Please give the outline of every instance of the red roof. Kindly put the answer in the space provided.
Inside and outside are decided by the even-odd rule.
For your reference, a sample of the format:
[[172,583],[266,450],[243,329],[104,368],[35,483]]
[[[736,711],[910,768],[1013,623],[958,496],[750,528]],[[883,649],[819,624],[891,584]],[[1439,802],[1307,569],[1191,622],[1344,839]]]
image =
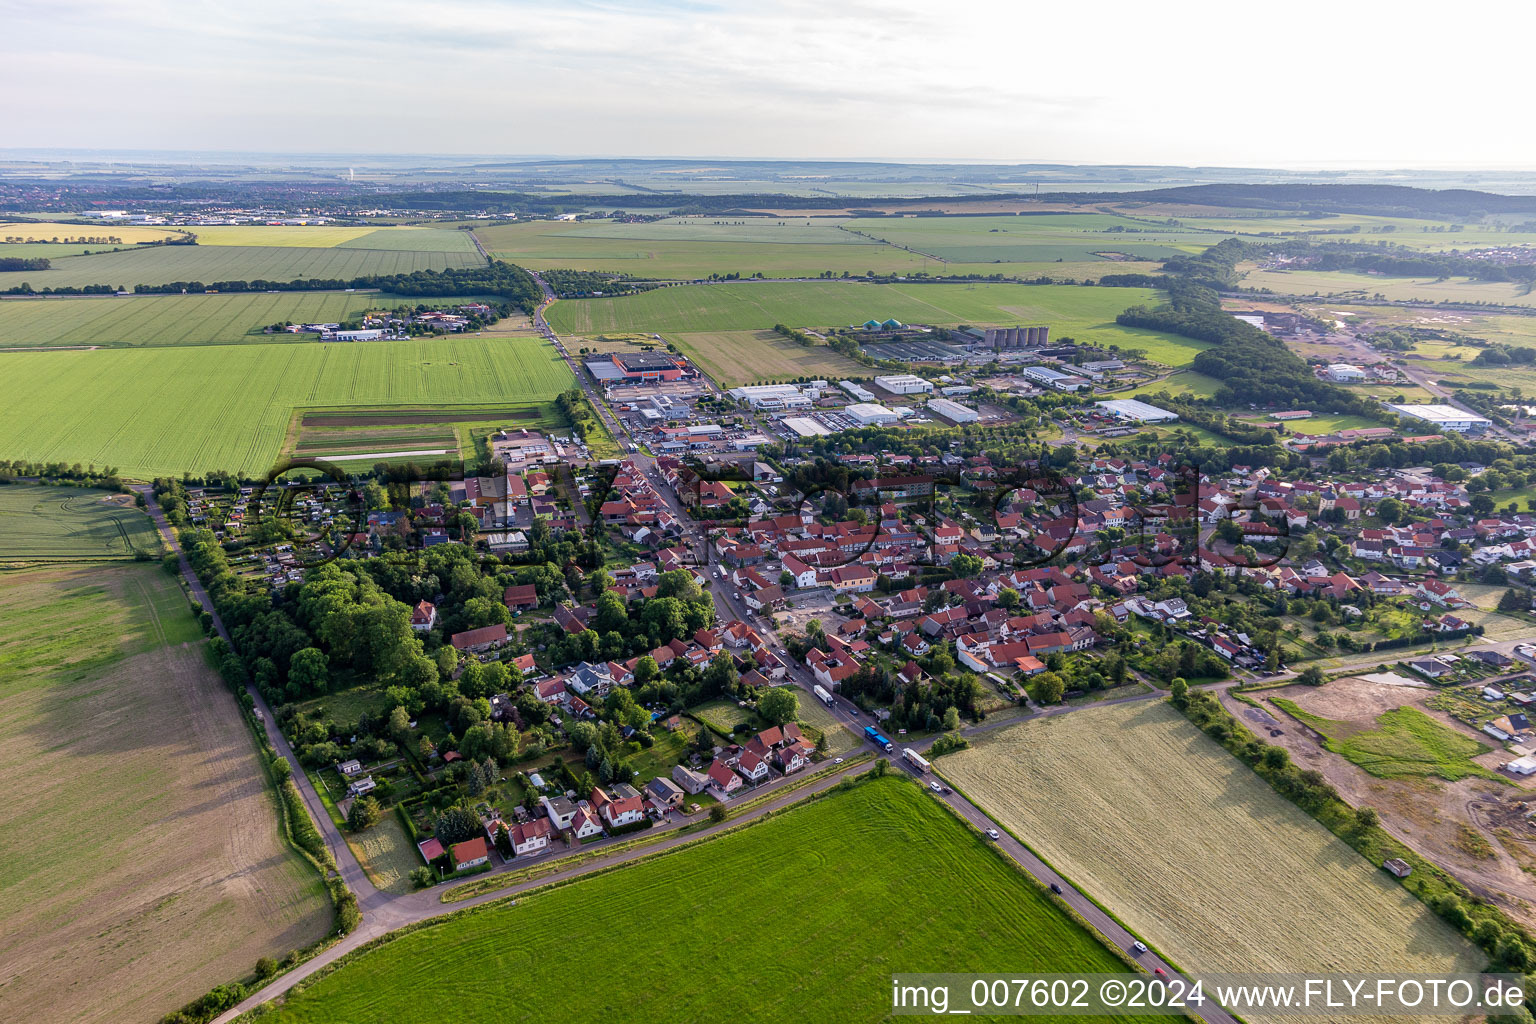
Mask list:
[[455,865],[489,858],[489,850],[486,839],[482,836],[456,844],[451,847],[451,859]]
[[440,841],[434,837],[426,840],[420,844],[418,848],[424,859],[429,862],[442,856],[445,851]]

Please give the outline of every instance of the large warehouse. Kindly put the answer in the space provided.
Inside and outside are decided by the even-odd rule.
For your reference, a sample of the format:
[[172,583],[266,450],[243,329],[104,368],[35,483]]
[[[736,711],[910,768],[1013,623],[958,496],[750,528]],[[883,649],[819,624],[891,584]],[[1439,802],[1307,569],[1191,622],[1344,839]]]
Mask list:
[[1178,419],[1177,414],[1134,399],[1117,399],[1096,402],[1097,406],[1117,418],[1136,422],[1153,423],[1172,422]]
[[927,403],[926,409],[931,412],[936,413],[955,423],[976,422],[980,417],[977,411],[969,407],[945,398],[934,398]]
[[1388,408],[1400,415],[1429,423],[1438,429],[1464,433],[1481,433],[1491,425],[1491,421],[1485,417],[1442,404],[1411,405],[1407,404],[1386,404]]
[[862,426],[884,426],[897,423],[899,418],[895,412],[880,405],[869,403],[857,403],[847,407],[841,412]]
[[731,396],[747,403],[754,408],[767,411],[785,409],[810,408],[813,397],[794,384],[776,384],[732,388],[729,392]]
[[926,380],[911,374],[899,374],[875,376],[874,383],[890,394],[903,394],[932,393],[933,385]]

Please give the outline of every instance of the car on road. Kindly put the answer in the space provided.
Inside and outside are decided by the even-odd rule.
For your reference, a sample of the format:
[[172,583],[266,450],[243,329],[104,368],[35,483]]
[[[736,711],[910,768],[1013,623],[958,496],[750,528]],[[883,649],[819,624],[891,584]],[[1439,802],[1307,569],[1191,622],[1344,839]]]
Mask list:
[[739,591],[734,594],[734,599],[738,601],[742,600],[742,595]]
[[1155,975],[1162,976],[1166,976],[1166,972],[1160,966],[1154,969]]
[[1059,895],[1063,894],[1063,889],[1058,883],[1050,883],[1050,889],[1052,893]]
[[942,794],[944,788],[937,782],[929,782],[930,789],[936,794]]
[[985,830],[987,837],[995,841],[1000,840],[1000,833],[994,828],[988,828]]
[[844,763],[845,758],[838,757],[833,759],[833,764],[835,765]]
[[1133,942],[1130,948],[1137,956],[1148,952],[1148,947],[1142,941],[1138,940]]

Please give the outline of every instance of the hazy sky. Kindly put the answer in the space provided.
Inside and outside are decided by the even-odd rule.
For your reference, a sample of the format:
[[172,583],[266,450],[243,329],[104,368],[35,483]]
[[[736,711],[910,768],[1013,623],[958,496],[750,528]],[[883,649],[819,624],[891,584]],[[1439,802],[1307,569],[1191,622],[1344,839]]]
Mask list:
[[963,0],[752,0],[746,3],[471,0],[202,0],[0,0],[0,91],[7,99],[0,146],[203,150],[854,158],[1311,166],[1474,166],[1536,169],[1536,132],[1531,131],[1530,41],[1536,37],[1536,3],[1428,4],[1344,1],[1275,3],[1199,2],[974,3]]

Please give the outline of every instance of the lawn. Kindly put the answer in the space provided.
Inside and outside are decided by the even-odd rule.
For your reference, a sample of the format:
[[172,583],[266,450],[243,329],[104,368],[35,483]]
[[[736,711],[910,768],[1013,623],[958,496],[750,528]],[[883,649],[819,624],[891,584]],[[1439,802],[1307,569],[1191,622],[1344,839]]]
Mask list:
[[[357,277],[474,266],[484,262],[473,250],[420,250],[409,248],[230,246],[159,246],[53,259],[48,271],[14,271],[0,273],[0,291],[28,282],[34,289],[69,287],[103,284],[131,291],[135,285],[158,285],[176,282],[202,282],[208,286],[220,281],[261,280],[282,282],[311,278],[349,280]],[[444,235],[459,236],[461,232],[439,232]]]
[[153,1021],[213,987],[246,976],[259,956],[280,957],[323,936],[332,920],[316,871],[282,844],[277,807],[234,699],[206,661],[201,634],[176,581],[150,564],[37,569],[0,575],[0,744],[0,815],[10,826],[0,834],[0,956],[5,962],[4,1018],[42,1023]]
[[1124,348],[1151,348],[1153,342],[1172,342],[1170,335],[1115,325],[1114,318],[1132,304],[1157,304],[1159,294],[1150,289],[1008,284],[877,284],[827,282],[740,282],[660,288],[635,296],[560,301],[550,309],[549,319],[558,332],[582,334],[637,332],[705,332],[767,330],[780,323],[795,327],[833,327],[892,317],[905,322],[943,324],[1050,324],[1053,340],[1065,337]]
[[1391,878],[1371,865],[1162,701],[1089,709],[1012,726],[936,763],[940,772],[1139,933],[1182,965],[1196,971],[1475,971],[1486,958]]
[[[564,1019],[618,1019],[626,1022],[732,1020],[879,1021],[890,1017],[890,974],[900,971],[1116,971],[1120,963],[998,854],[910,782],[894,777],[868,782],[744,829],[562,887],[461,914],[400,937],[315,980],[262,1020],[266,1024],[388,1024],[420,1016],[423,994],[430,991],[433,1018],[472,1024],[544,1021],[557,1001]],[[637,955],[654,969],[625,968],[623,984],[571,984],[598,965],[635,965]]]
[[718,699],[687,710],[686,714],[706,724],[722,735],[728,737],[737,725],[750,723],[754,717],[753,711],[749,708],[740,707],[736,701]]
[[1390,709],[1376,718],[1376,729],[1362,729],[1351,723],[1329,719],[1305,711],[1292,700],[1276,697],[1273,703],[1321,735],[1327,748],[1351,761],[1369,773],[1380,778],[1438,778],[1450,781],[1473,777],[1505,781],[1495,773],[1472,761],[1472,757],[1487,752],[1492,748],[1466,736],[1411,707]]
[[459,338],[351,344],[263,345],[0,353],[0,405],[8,410],[0,429],[0,450],[17,459],[114,464],[130,479],[223,469],[257,475],[267,473],[277,460],[295,408],[430,403],[441,405],[548,402],[573,382],[567,367],[550,346],[543,342]]
[[129,559],[137,555],[158,556],[161,541],[149,515],[134,506],[132,497],[100,490],[20,484],[0,486],[0,561],[87,561]]
[[219,344],[307,344],[315,342],[317,334],[263,334],[263,328],[275,323],[337,322],[356,318],[369,309],[391,309],[422,300],[372,292],[285,292],[277,293],[251,293],[0,299],[0,347],[98,346],[117,347],[164,347]]
[[723,387],[732,387],[756,381],[803,377],[837,380],[853,375],[866,375],[871,371],[852,360],[824,346],[804,347],[770,330],[757,331],[729,331],[674,334],[669,338]]

